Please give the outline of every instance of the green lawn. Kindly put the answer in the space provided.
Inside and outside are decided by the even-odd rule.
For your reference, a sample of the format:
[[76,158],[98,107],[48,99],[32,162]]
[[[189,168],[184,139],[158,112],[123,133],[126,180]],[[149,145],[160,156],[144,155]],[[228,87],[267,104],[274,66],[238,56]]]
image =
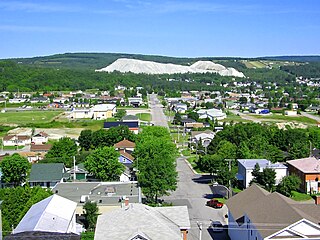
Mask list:
[[250,114],[250,116],[260,119],[280,120],[289,121],[287,122],[293,121],[301,123],[310,124],[317,124],[317,121],[304,116],[287,116],[279,114],[265,115],[258,115]]
[[151,114],[149,113],[139,113],[135,115],[139,118],[139,120],[143,121],[147,121],[150,122],[151,120]]
[[181,153],[185,156],[191,156],[191,154],[190,150],[186,149],[184,149],[184,151],[183,149]]
[[47,123],[51,121],[63,111],[20,111],[18,112],[10,112],[0,113],[0,123],[16,124],[21,125],[25,125],[31,123],[37,124],[38,123]]
[[306,201],[312,199],[312,198],[309,194],[301,193],[296,191],[292,191],[292,196],[291,198],[296,201]]
[[14,146],[3,146],[3,150],[12,150],[21,149],[25,147],[23,146],[16,146],[18,147]]
[[226,118],[220,121],[224,122],[228,122],[232,121],[237,122],[251,122],[248,120],[242,119],[241,117],[237,115],[232,113],[233,112],[228,112],[227,114],[227,118]]

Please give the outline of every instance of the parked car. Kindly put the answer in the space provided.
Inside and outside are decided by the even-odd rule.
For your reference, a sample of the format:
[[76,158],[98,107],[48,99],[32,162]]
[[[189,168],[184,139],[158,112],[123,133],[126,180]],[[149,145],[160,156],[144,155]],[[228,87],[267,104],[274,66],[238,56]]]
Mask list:
[[206,205],[214,208],[221,208],[223,207],[223,203],[219,201],[216,199],[212,199],[208,201],[207,201]]
[[210,228],[213,230],[211,231],[218,232],[222,232],[223,230],[223,226],[221,222],[219,221],[211,221]]

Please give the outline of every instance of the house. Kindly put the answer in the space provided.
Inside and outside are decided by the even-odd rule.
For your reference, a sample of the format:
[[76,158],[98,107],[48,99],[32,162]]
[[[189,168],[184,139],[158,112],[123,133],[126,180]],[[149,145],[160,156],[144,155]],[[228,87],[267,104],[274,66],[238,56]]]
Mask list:
[[126,139],[123,140],[115,144],[114,145],[115,149],[118,150],[124,150],[125,152],[128,151],[133,152],[134,149],[136,145],[135,143],[130,141]]
[[204,131],[192,131],[191,134],[191,141],[194,143],[198,144],[201,139],[201,144],[205,147],[207,147],[211,142],[215,135],[211,130],[208,130]]
[[121,119],[123,122],[134,121],[138,122],[139,120],[139,118],[135,115],[127,115],[125,116]]
[[53,144],[32,144],[30,148],[30,151],[33,152],[44,152],[46,153],[51,149],[52,145]]
[[24,146],[29,145],[31,144],[31,140],[30,136],[24,135],[5,135],[3,138],[3,146]]
[[99,104],[97,105],[96,105],[91,108],[83,108],[75,109],[77,108],[72,109],[71,114],[72,115],[70,115],[72,119],[83,119],[87,118],[96,120],[100,120],[110,118],[116,113],[116,105],[114,104]]
[[136,134],[138,134],[139,130],[139,126],[138,122],[134,121],[130,121],[124,122],[118,121],[120,122],[104,122],[104,128],[107,129],[111,128],[112,127],[123,126],[127,126],[129,129],[130,130]]
[[95,232],[95,240],[114,239],[121,240],[136,239],[155,240],[159,239],[166,240],[187,240],[188,232],[191,226],[189,219],[189,215],[187,206],[161,207],[152,207],[142,204],[129,204],[119,209],[115,209],[98,216]]
[[36,186],[40,186],[46,188],[53,188],[57,183],[66,181],[69,177],[69,175],[63,163],[39,163],[37,164],[33,164],[31,168],[30,176],[28,181],[31,187]]
[[134,107],[138,107],[142,105],[143,103],[143,99],[140,97],[129,97],[128,100],[128,105]]
[[221,109],[217,109],[213,108],[214,109],[201,109],[196,112],[199,114],[199,119],[204,119],[209,118],[207,119],[213,120],[217,119],[218,120],[222,120],[226,118],[226,114],[222,112],[222,110]]
[[315,157],[310,157],[306,158],[298,159],[287,161],[288,169],[290,175],[294,174],[298,176],[301,180],[300,190],[307,193],[319,193],[320,191],[320,160]]
[[185,113],[187,110],[188,109],[187,104],[183,103],[177,103],[176,105],[175,103],[174,110],[176,112],[181,113]]
[[6,240],[42,240],[46,239],[63,240],[80,240],[81,238],[81,236],[77,234],[71,233],[62,233],[54,232],[34,231],[27,231],[29,232],[24,232],[12,234],[8,235],[3,238]]
[[287,167],[281,163],[271,163],[269,160],[265,159],[238,159],[238,171],[237,178],[242,184],[245,188],[249,187],[249,185],[252,179],[253,179],[252,172],[256,164],[259,164],[260,170],[261,172],[265,168],[270,168],[276,171],[276,185],[280,182],[283,177],[287,176]]
[[60,182],[51,190],[55,193],[61,196],[77,203],[77,213],[82,214],[83,210],[82,208],[85,201],[88,200],[96,202],[99,207],[101,213],[108,210],[109,208],[120,207],[122,203],[122,198],[129,198],[130,203],[137,203],[142,201],[141,191],[138,185],[138,181],[132,181],[128,182]]
[[58,195],[55,194],[33,205],[28,211],[16,227],[13,232],[15,234],[26,232],[44,232],[67,233],[73,233],[79,235],[83,230],[82,226],[76,223],[76,209],[77,203],[69,200]]
[[42,131],[43,132],[40,132],[32,136],[31,141],[32,144],[44,144],[48,142],[48,134]]
[[319,239],[320,235],[320,227],[318,224],[320,220],[320,206],[315,204],[297,202],[276,192],[270,193],[253,183],[250,187],[232,197],[225,202],[228,208],[228,233],[231,240],[240,240],[295,239]]
[[35,163],[39,161],[43,160],[46,153],[47,152],[19,152],[18,154],[23,157],[28,158],[26,159],[30,162],[28,163]]
[[116,104],[100,104],[96,105],[91,108],[93,115],[93,119],[98,120],[106,119],[109,118],[113,117],[113,116],[116,112]]

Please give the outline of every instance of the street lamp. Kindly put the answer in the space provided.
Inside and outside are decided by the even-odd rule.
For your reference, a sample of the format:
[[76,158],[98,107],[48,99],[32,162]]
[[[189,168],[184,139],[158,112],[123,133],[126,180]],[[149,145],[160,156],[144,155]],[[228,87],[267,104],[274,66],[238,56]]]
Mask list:
[[232,196],[231,191],[232,190],[226,187],[226,186],[218,184],[217,182],[213,182],[213,179],[212,181],[212,186],[220,187],[224,188],[227,192],[228,196],[228,199]]

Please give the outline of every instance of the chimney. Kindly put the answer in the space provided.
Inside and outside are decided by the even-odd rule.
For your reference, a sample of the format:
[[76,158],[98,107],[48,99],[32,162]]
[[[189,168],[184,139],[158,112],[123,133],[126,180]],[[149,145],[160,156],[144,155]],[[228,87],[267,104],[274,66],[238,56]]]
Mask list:
[[320,196],[316,195],[315,198],[315,203],[316,205],[320,205]]

